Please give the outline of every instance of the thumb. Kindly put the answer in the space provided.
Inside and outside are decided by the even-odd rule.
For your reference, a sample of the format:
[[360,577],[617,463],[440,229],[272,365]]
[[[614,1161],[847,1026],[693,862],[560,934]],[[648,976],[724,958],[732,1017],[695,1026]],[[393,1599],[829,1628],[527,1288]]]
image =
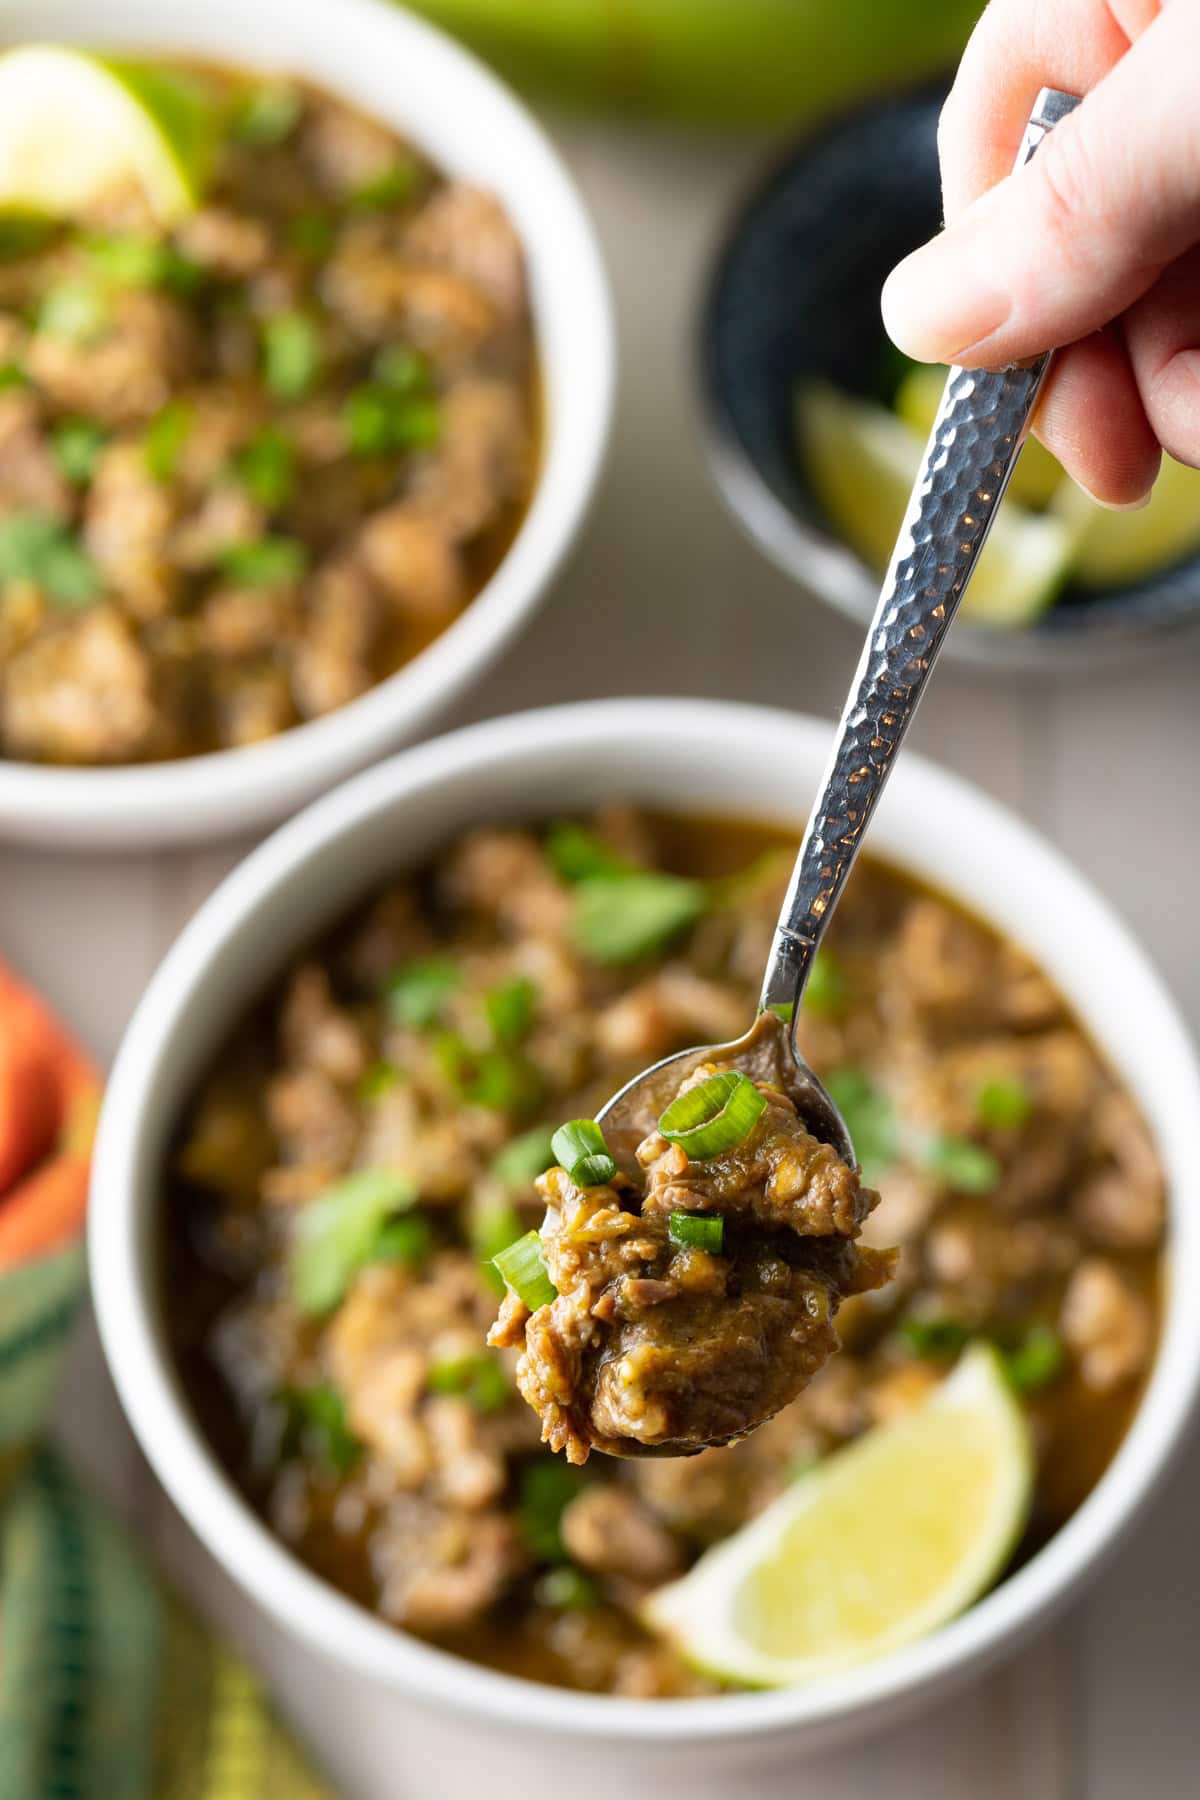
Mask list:
[[1200,7],[1168,6],[1076,110],[1051,131],[1032,161],[985,193],[940,235],[899,264],[885,283],[881,303],[886,329],[900,348],[919,360],[998,366],[1075,341],[1110,321],[1150,288],[1163,268],[1200,238],[1200,108],[1196,105],[1195,71],[1200,61]]

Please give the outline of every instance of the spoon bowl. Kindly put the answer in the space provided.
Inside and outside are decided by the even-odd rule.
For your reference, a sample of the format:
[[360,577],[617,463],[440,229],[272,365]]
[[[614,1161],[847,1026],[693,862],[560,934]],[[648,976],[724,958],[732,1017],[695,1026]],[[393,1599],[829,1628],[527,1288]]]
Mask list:
[[795,1103],[799,1117],[813,1136],[830,1145],[849,1166],[857,1165],[853,1145],[844,1120],[822,1083],[799,1052],[794,1032],[777,1012],[762,1010],[748,1033],[729,1043],[676,1052],[638,1074],[615,1094],[596,1117],[612,1155],[624,1172],[636,1172],[636,1150],[685,1081],[701,1067],[736,1068],[758,1081],[780,1087]]

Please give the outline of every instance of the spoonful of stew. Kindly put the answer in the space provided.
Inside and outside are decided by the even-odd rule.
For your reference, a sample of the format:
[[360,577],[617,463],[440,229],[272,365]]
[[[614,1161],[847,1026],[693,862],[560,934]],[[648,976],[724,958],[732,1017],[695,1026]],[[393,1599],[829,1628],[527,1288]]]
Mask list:
[[[863,1184],[845,1121],[798,1048],[795,1023],[813,962],[1016,463],[1049,362],[1049,357],[996,373],[952,368],[773,938],[755,1024],[737,1041],[682,1052],[649,1068],[620,1090],[596,1117],[560,1127],[552,1143],[558,1163],[538,1183],[548,1206],[542,1226],[495,1259],[509,1289],[488,1341],[522,1349],[516,1377],[552,1448],[581,1464],[593,1448],[614,1455],[687,1454],[743,1436],[791,1402],[838,1346],[835,1317],[842,1300],[885,1283],[895,1254],[862,1245],[859,1232],[879,1197]],[[1075,100],[1048,88],[1039,95],[1018,160],[1024,162]]]

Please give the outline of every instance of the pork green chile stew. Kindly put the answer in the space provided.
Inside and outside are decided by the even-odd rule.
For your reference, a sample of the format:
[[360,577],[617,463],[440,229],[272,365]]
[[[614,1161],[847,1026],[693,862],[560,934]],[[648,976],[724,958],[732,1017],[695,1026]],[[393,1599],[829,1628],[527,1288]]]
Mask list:
[[794,1399],[839,1345],[833,1318],[845,1297],[877,1289],[889,1277],[894,1256],[855,1241],[878,1198],[838,1156],[806,1129],[785,1086],[790,1051],[783,1021],[766,1015],[756,1028],[756,1056],[774,1065],[756,1080],[737,1067],[706,1063],[688,1077],[636,1152],[643,1181],[621,1176],[594,1121],[576,1121],[554,1136],[551,1148],[570,1165],[553,1167],[536,1183],[548,1206],[541,1231],[496,1259],[510,1286],[488,1344],[521,1349],[516,1384],[543,1422],[543,1440],[581,1466],[593,1448],[612,1454],[687,1454],[745,1436]]
[[156,227],[140,191],[120,189],[72,224],[0,219],[0,755],[31,762],[108,765],[164,759],[254,743],[341,707],[410,660],[451,623],[488,579],[512,540],[532,491],[537,450],[536,370],[521,244],[493,196],[445,177],[396,132],[306,85],[168,65],[155,73],[185,90],[212,135],[200,206],[168,232]]
[[[794,848],[781,834],[612,808],[589,820],[468,832],[304,955],[238,1030],[185,1111],[168,1169],[162,1249],[168,1327],[188,1401],[228,1474],[283,1542],[331,1583],[396,1625],[487,1665],[580,1689],[649,1697],[716,1691],[638,1622],[640,1599],[757,1513],[815,1460],[919,1402],[975,1338],[994,1343],[1031,1422],[1037,1454],[1036,1498],[1018,1562],[1056,1530],[1095,1484],[1126,1430],[1154,1352],[1164,1221],[1162,1170],[1141,1116],[1043,973],[1019,950],[944,898],[868,859],[856,872],[811,978],[799,1027],[805,1053],[844,1110],[862,1174],[821,1153],[768,1082],[740,1152],[708,1159],[652,1138],[632,1198],[581,1138],[551,1143],[564,1121],[589,1121],[620,1084],[670,1051],[737,1038],[749,1023]],[[487,1346],[515,1249],[547,1212],[539,1177],[561,1218],[620,1212],[596,1256],[642,1238],[641,1267],[599,1271],[598,1305],[626,1278],[636,1284],[609,1321],[643,1360],[636,1418],[664,1403],[683,1310],[812,1295],[811,1332],[785,1376],[794,1398],[744,1440],[688,1456],[569,1462],[542,1443],[540,1421],[517,1389],[523,1348]],[[752,1191],[758,1209],[775,1173],[784,1226],[736,1211],[735,1194]],[[795,1219],[828,1203],[827,1225],[799,1247]]]

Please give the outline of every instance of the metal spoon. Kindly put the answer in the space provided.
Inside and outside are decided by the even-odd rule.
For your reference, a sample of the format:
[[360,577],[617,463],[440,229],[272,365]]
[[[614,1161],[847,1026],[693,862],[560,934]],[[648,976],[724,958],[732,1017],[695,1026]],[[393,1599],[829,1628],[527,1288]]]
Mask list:
[[[597,1116],[612,1153],[625,1168],[634,1168],[633,1152],[689,1074],[702,1063],[731,1064],[785,1085],[808,1128],[852,1165],[857,1161],[845,1121],[798,1048],[795,1026],[809,973],[873,813],[966,588],[1024,442],[1051,357],[996,373],[951,369],[842,719],[824,781],[802,842],[772,944],[754,1027],[736,1042],[684,1051],[657,1063],[624,1086]],[[1018,169],[1034,154],[1049,130],[1079,103],[1076,97],[1047,87],[1038,96],[1016,161]]]

